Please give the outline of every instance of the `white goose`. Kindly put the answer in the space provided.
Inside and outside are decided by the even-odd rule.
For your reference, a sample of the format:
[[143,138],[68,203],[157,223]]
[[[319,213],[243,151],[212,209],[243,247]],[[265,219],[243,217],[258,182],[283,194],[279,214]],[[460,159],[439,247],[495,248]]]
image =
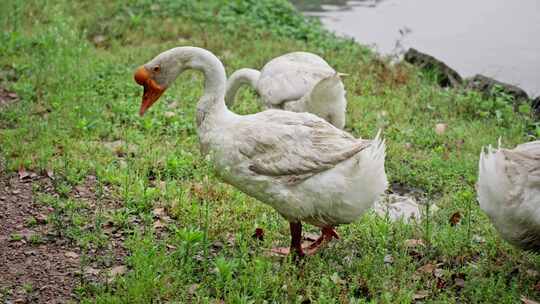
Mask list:
[[225,101],[228,107],[233,106],[237,91],[242,85],[248,84],[257,91],[262,99],[262,106],[266,109],[280,109],[297,112],[307,112],[315,114],[331,123],[338,128],[343,129],[345,125],[345,115],[347,103],[345,96],[345,88],[339,76],[346,74],[338,73],[323,59],[317,55],[306,52],[293,52],[275,58],[267,63],[260,72],[256,70],[246,68],[235,71],[228,79],[226,89]]
[[529,250],[540,252],[540,140],[519,145],[514,149],[510,150],[501,148],[495,149],[488,147],[486,152],[482,150],[479,163],[479,177],[477,186],[479,205],[488,215],[501,236],[513,245]]
[[[228,110],[224,102],[226,75],[222,64],[209,50],[193,47],[177,47],[164,52],[139,68],[134,75],[136,82],[145,87],[140,112],[141,116],[155,102],[180,73],[187,69],[201,70],[205,76],[205,90],[197,105],[197,129],[202,153],[209,155],[219,176],[225,181],[247,194],[273,207],[290,222],[291,238],[291,248],[300,256],[305,255],[301,243],[301,221],[307,222],[322,228],[322,236],[307,249],[309,254],[336,236],[333,226],[349,223],[356,219],[375,202],[388,185],[384,169],[385,146],[378,136],[375,140],[357,139],[314,115],[277,110],[268,110],[250,115],[238,115]],[[278,248],[277,252],[286,253],[288,248]]]

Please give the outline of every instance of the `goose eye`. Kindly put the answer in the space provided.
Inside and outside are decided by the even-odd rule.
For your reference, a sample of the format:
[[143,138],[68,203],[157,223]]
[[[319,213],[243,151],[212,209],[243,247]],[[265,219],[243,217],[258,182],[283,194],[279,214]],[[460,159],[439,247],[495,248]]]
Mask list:
[[159,72],[160,70],[160,66],[156,66],[154,67],[153,68],[154,73],[155,72]]

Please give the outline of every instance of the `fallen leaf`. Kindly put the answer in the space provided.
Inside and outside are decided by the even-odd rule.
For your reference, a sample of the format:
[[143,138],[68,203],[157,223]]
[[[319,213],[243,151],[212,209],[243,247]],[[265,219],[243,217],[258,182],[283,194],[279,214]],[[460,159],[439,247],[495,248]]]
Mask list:
[[24,166],[20,165],[18,171],[19,179],[22,180],[26,178],[30,177],[30,173],[25,170]]
[[264,239],[264,230],[261,228],[256,228],[254,234],[252,235],[252,239],[253,238],[257,240],[263,241]]
[[423,290],[421,291],[416,292],[413,296],[413,300],[415,301],[425,299],[427,296],[428,298],[429,293],[426,291]]
[[77,259],[79,256],[80,255],[76,253],[71,251],[67,251],[69,252],[65,252],[65,256],[69,258]]
[[452,226],[453,226],[457,225],[460,221],[462,216],[460,212],[458,211],[451,216],[449,221],[451,225]]
[[456,287],[463,288],[465,287],[465,280],[461,278],[455,278],[454,283]]
[[417,269],[417,272],[425,273],[429,273],[431,274],[435,270],[436,266],[430,263],[428,263],[424,265]]
[[393,259],[392,255],[385,255],[384,259],[384,263],[387,264],[392,264],[394,261],[394,257]]
[[524,304],[540,304],[537,302],[529,299],[524,296],[523,297],[522,295],[521,300]]
[[438,277],[437,278],[437,283],[436,285],[438,289],[444,289],[446,286],[446,280],[445,282],[442,278]]

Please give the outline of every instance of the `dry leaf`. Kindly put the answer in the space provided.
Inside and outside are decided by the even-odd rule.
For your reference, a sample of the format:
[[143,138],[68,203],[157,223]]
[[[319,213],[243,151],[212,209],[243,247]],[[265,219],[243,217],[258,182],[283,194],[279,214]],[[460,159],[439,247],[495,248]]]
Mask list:
[[22,180],[26,178],[30,177],[30,173],[25,170],[24,166],[20,165],[18,171],[19,179]]
[[455,286],[460,288],[464,288],[465,284],[465,280],[461,278],[455,278],[454,282]]
[[428,298],[429,293],[427,291],[421,290],[423,291],[419,291],[413,295],[413,300],[415,301],[425,299],[427,296]]
[[540,304],[537,302],[529,299],[524,296],[523,297],[522,295],[521,300],[524,304]]
[[452,226],[453,226],[457,225],[460,221],[462,216],[460,212],[458,211],[451,216],[449,221],[451,225]]
[[430,263],[428,263],[417,269],[418,272],[426,273],[430,273],[431,274],[435,270],[436,266]]
[[436,285],[438,289],[444,289],[446,286],[446,280],[445,282],[442,278],[438,277],[437,278],[437,283]]
[[253,233],[252,238],[262,241],[264,240],[264,230],[261,228],[256,228],[254,234]]

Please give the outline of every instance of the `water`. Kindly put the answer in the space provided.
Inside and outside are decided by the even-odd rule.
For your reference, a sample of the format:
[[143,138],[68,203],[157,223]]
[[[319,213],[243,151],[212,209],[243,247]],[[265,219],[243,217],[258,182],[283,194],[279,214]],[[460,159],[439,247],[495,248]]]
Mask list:
[[334,0],[292,0],[294,4],[307,15],[318,16],[326,27],[339,34],[355,38],[360,43],[370,45],[383,54],[398,54],[410,46],[444,61],[466,78],[478,73],[512,84],[518,85],[532,96],[540,95],[540,0],[455,0],[451,1],[435,0],[358,0],[354,1]]

